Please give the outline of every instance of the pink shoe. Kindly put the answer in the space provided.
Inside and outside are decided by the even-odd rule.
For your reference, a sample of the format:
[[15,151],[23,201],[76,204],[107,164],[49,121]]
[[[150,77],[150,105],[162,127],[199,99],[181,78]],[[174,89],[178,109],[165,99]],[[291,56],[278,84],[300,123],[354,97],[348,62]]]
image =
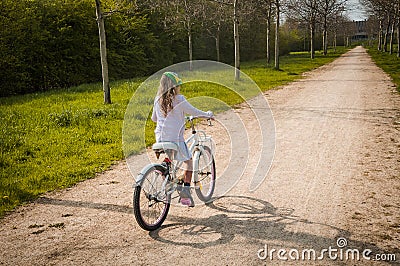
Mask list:
[[190,198],[181,198],[181,201],[180,199],[181,204],[187,206],[191,206],[191,202]]

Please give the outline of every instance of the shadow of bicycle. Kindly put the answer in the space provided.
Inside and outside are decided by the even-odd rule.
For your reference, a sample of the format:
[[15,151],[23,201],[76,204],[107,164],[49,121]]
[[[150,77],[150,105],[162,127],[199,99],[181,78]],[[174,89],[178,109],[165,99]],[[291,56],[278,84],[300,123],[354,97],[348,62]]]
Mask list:
[[[331,225],[309,221],[293,215],[294,209],[278,208],[263,200],[244,196],[224,196],[206,205],[210,208],[218,211],[219,213],[206,218],[201,218],[183,217],[171,215],[167,219],[173,223],[164,225],[159,229],[149,233],[152,238],[157,241],[178,246],[188,246],[193,248],[200,249],[226,244],[233,241],[235,237],[239,236],[246,239],[251,244],[263,247],[266,242],[272,242],[276,243],[283,242],[286,249],[304,247],[312,248],[316,250],[321,250],[330,247],[337,248],[336,239],[341,238],[351,239],[351,232]],[[351,240],[351,248],[362,251],[367,248],[373,250],[374,253],[388,254],[394,251],[389,252],[380,248],[374,244]],[[291,230],[295,226],[306,230]]]

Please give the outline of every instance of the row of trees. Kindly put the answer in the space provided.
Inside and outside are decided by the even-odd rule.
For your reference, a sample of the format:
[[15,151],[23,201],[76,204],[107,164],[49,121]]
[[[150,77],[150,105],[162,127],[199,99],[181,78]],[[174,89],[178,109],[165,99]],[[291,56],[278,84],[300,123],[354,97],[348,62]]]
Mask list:
[[219,61],[220,49],[220,35],[222,26],[233,22],[234,64],[236,69],[235,76],[236,81],[240,78],[240,34],[239,25],[249,17],[256,18],[256,23],[266,24],[266,52],[267,62],[270,62],[271,54],[270,50],[271,30],[271,26],[274,22],[275,27],[274,52],[274,56],[275,60],[274,65],[275,69],[279,69],[280,41],[280,32],[281,12],[290,11],[286,13],[286,17],[294,22],[303,23],[310,31],[310,50],[311,58],[314,58],[315,54],[314,42],[317,25],[322,25],[323,33],[323,52],[326,56],[328,49],[328,31],[334,28],[335,34],[335,39],[334,43],[336,46],[336,39],[338,26],[343,20],[342,14],[345,9],[346,0],[250,0],[246,1],[234,0],[172,0],[168,1],[158,0],[141,0],[139,5],[163,18],[165,28],[171,26],[177,28],[181,28],[186,33],[188,42],[188,58],[191,63],[193,56],[193,43],[192,41],[193,29],[197,24],[207,29],[208,34],[215,39],[217,58]]
[[[235,49],[235,66],[239,67],[240,55],[239,50],[239,25],[247,21],[249,17],[255,18],[261,24],[266,24],[266,50],[267,60],[269,63],[270,57],[271,26],[275,24],[275,54],[279,55],[279,35],[281,17],[281,13],[285,14],[285,19],[294,22],[301,23],[310,29],[310,41],[311,57],[314,58],[314,52],[315,32],[320,25],[323,32],[323,50],[325,55],[327,53],[328,41],[328,32],[333,31],[337,32],[340,24],[343,24],[343,12],[345,9],[346,0],[238,0],[172,0],[168,1],[158,0],[142,0],[141,2],[147,7],[156,12],[160,12],[165,15],[164,20],[166,24],[170,23],[174,25],[181,23],[187,34],[188,40],[189,60],[192,60],[192,29],[196,24],[200,24],[207,29],[208,33],[215,38],[217,54],[217,60],[219,60],[219,37],[221,30],[221,26],[233,23],[233,37]],[[279,69],[279,61],[275,61],[275,67]]]
[[[366,7],[370,15],[369,23],[371,28],[370,30],[372,33],[377,32],[378,46],[378,50],[392,54],[394,51],[394,46],[395,40],[397,44],[400,43],[400,0],[361,0]],[[400,49],[399,44],[397,50],[397,56],[400,57]],[[397,35],[397,40],[394,39]]]
[[[335,44],[334,38],[344,28],[340,26],[346,19],[341,15],[345,8],[345,0],[148,0],[51,0],[21,0],[16,2],[12,0],[3,0],[0,4],[0,81],[0,96],[57,88],[101,80],[102,76],[106,78],[108,71],[111,79],[118,79],[150,74],[163,67],[176,62],[198,59],[211,59],[234,64],[239,70],[241,61],[263,58],[269,63],[274,58],[274,67],[279,69],[279,55],[293,51],[310,50],[312,59],[316,49],[322,48],[326,55],[329,39]],[[104,84],[104,91],[108,90],[109,86],[107,80]],[[99,37],[103,51],[99,54]],[[111,102],[110,97],[105,95],[105,102]],[[102,56],[103,68],[99,65]]]
[[[101,80],[98,31],[96,23],[95,2],[91,0],[51,0],[22,0],[18,1],[8,0],[1,0],[0,7],[0,96],[66,87],[73,85]],[[153,69],[169,63],[160,61],[171,53],[171,49],[160,49],[162,45],[160,39],[155,36],[149,21],[145,14],[138,13],[133,15],[121,12],[107,18],[108,48],[108,54],[110,66],[110,76],[117,78],[127,78],[136,75],[143,75],[148,73]],[[111,10],[111,5],[107,8]]]

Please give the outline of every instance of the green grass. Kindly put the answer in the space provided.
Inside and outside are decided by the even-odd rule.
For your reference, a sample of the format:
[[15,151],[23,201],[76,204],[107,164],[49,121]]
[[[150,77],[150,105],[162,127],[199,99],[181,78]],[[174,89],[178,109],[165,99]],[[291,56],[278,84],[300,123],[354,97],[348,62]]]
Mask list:
[[397,57],[397,46],[395,46],[394,49],[395,52],[391,55],[389,53],[385,53],[377,50],[376,47],[368,49],[369,54],[378,66],[384,70],[385,72],[389,74],[393,81],[397,86],[397,89],[400,93],[400,58]]
[[[101,84],[87,84],[63,90],[4,98],[0,98],[0,122],[2,133],[0,137],[1,150],[0,159],[0,217],[17,206],[34,199],[44,192],[69,187],[83,180],[94,177],[96,173],[106,170],[114,163],[124,158],[124,152],[122,146],[122,129],[125,116],[129,121],[128,126],[132,124],[129,136],[132,141],[129,145],[129,154],[139,153],[145,146],[154,142],[153,130],[155,124],[148,121],[148,113],[142,111],[144,106],[151,105],[154,94],[149,92],[146,101],[136,103],[133,112],[126,116],[127,107],[132,96],[145,78],[113,82],[111,92],[113,104],[105,106],[102,102]],[[300,78],[302,73],[329,62],[340,54],[329,54],[326,58],[318,53],[315,60],[309,60],[307,52],[281,57],[281,71],[274,70],[262,61],[243,63],[241,70],[252,78],[262,90],[267,90]],[[183,86],[182,93],[188,98],[199,96],[207,96],[218,99],[226,104],[219,104],[212,101],[192,101],[197,107],[208,110],[221,111],[242,101],[254,95],[245,91],[247,87],[243,86],[242,96],[235,92],[220,85],[201,82],[192,82]],[[145,129],[136,127],[139,122],[144,122]],[[140,137],[145,135],[146,142]],[[341,48],[340,53],[345,51]]]

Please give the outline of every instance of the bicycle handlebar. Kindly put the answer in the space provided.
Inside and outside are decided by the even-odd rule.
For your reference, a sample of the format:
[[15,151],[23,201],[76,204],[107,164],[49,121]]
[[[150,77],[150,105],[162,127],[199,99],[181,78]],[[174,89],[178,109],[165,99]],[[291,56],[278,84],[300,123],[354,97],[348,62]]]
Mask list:
[[200,116],[186,116],[185,119],[191,123],[192,131],[194,131],[194,127],[193,120],[196,119],[200,119],[202,118],[207,119],[208,123],[208,126],[212,126],[211,119],[212,121],[212,118]]

